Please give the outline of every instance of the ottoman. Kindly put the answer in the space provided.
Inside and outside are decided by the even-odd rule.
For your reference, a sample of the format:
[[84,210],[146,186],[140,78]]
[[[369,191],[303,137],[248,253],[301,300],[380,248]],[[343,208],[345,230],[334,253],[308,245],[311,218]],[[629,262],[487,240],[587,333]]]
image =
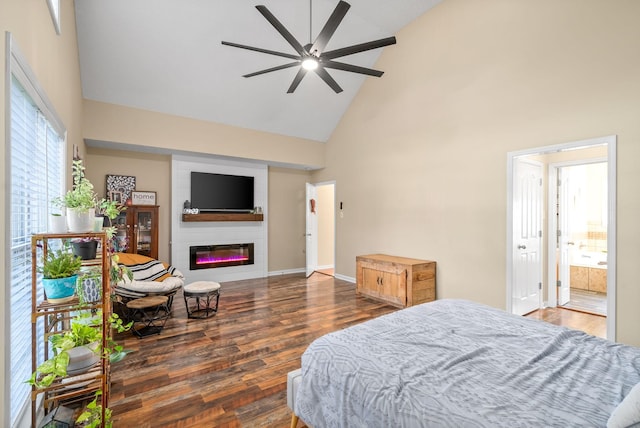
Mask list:
[[197,281],[183,287],[183,294],[188,317],[189,318],[201,319],[206,318],[217,313],[219,300],[220,284],[216,282],[206,281]]

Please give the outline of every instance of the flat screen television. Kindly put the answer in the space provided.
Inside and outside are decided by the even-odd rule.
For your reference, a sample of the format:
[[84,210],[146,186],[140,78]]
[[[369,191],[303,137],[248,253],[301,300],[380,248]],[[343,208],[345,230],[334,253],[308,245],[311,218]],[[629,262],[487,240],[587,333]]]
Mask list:
[[253,210],[254,206],[254,177],[211,173],[195,172],[191,172],[191,207],[206,212],[249,212]]

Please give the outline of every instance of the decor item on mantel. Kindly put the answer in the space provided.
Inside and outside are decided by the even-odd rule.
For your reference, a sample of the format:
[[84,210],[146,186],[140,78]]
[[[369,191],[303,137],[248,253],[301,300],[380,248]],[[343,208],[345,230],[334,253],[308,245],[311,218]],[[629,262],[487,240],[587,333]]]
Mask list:
[[97,200],[97,196],[93,189],[93,185],[85,176],[85,168],[81,160],[74,160],[72,168],[73,184],[73,189],[68,191],[65,195],[54,199],[53,201],[54,205],[66,208],[67,224],[69,232],[79,233],[92,231],[94,227],[95,207]]

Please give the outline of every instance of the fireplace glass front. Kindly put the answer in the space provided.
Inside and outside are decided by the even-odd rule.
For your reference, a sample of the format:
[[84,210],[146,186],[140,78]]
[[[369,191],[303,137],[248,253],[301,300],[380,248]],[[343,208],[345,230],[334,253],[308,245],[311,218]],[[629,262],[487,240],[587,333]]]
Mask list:
[[205,269],[234,266],[254,264],[254,243],[246,243],[244,244],[230,244],[197,246],[190,246],[190,270]]

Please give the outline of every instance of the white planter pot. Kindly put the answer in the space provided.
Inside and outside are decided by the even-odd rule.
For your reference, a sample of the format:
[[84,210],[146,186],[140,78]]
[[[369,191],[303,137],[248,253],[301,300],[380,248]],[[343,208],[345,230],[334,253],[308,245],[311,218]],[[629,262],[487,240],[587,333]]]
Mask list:
[[93,207],[85,212],[80,212],[75,209],[67,208],[67,220],[68,230],[75,233],[92,232],[94,228],[95,209]]
[[49,218],[49,233],[56,234],[61,234],[67,232],[67,224],[66,217],[62,215],[51,215]]

